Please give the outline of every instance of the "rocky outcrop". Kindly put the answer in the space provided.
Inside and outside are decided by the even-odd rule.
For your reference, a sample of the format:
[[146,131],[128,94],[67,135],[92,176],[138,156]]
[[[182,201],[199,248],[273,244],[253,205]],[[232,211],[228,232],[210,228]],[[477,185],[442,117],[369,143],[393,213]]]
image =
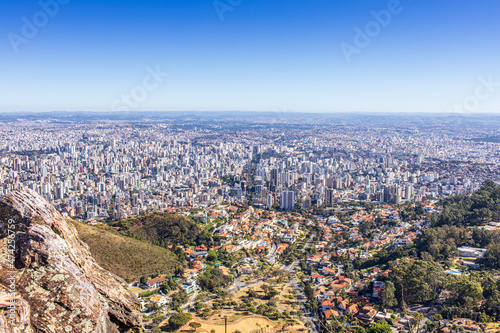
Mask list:
[[[22,298],[16,302],[14,326],[9,321],[9,312],[5,307],[0,315],[0,332],[130,332],[138,332],[142,330],[142,323],[136,298],[126,290],[124,281],[100,267],[91,256],[88,246],[79,239],[75,227],[65,221],[52,205],[35,192],[28,189],[14,191],[3,197],[0,204],[0,284],[8,290],[11,285]],[[9,228],[15,225],[15,250],[13,246],[14,242],[9,242]],[[9,265],[9,244],[14,256],[14,269]]]

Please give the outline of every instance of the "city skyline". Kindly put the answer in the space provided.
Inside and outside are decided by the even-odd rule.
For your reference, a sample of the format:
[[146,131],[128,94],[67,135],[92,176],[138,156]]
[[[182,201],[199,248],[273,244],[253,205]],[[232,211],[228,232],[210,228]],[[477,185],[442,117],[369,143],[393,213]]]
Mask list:
[[[40,114],[0,114],[0,209],[3,226],[23,225],[2,249],[1,269],[20,276],[16,284],[0,281],[0,289],[11,293],[0,299],[0,307],[32,314],[8,320],[8,325],[42,330],[45,322],[59,322],[55,332],[77,331],[82,319],[70,317],[81,308],[85,309],[93,293],[80,288],[83,276],[86,288],[98,288],[103,321],[92,321],[93,312],[82,312],[89,321],[88,333],[100,331],[113,305],[135,321],[112,321],[130,331],[157,333],[182,327],[201,328],[208,332],[223,332],[222,315],[233,328],[246,328],[247,333],[269,324],[270,332],[335,332],[345,325],[357,326],[355,333],[390,333],[412,327],[414,318],[423,318],[427,333],[433,328],[457,327],[481,333],[486,322],[498,321],[498,290],[497,284],[500,253],[500,155],[499,116],[385,115],[342,115],[216,112],[211,114],[188,112],[69,113],[55,112]],[[405,293],[407,301],[397,298],[401,285],[415,276],[437,311],[437,315],[422,306],[421,292]],[[452,315],[461,300],[454,297],[441,298],[444,290],[456,290],[457,283],[474,293],[457,319]],[[124,279],[107,289],[102,289],[102,275]],[[444,285],[434,292],[430,286],[437,280]],[[56,287],[43,281],[52,281],[65,277]],[[488,286],[496,288],[489,296],[482,293]],[[6,325],[5,311],[0,313],[0,324]],[[21,261],[28,256],[42,260]]]

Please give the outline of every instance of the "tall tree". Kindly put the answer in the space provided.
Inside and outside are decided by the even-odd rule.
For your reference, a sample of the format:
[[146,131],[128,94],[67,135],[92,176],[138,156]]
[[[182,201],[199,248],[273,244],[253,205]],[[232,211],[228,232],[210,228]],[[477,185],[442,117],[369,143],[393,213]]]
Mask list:
[[397,300],[395,296],[395,292],[396,290],[393,283],[391,281],[387,281],[384,289],[381,294],[381,298],[382,304],[384,308],[391,308],[397,305]]

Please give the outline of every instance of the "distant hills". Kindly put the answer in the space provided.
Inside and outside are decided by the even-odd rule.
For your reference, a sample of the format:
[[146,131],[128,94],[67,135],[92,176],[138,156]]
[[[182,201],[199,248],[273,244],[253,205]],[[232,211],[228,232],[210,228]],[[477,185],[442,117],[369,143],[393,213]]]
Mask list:
[[308,119],[327,120],[347,122],[357,122],[367,120],[374,120],[392,122],[408,121],[417,124],[425,125],[430,120],[445,124],[466,122],[468,127],[480,124],[487,125],[494,120],[496,125],[500,119],[499,113],[474,114],[442,113],[416,113],[402,112],[398,113],[388,112],[345,112],[325,113],[301,112],[294,112],[283,110],[275,110],[271,111],[147,111],[111,112],[77,111],[28,112],[0,112],[0,122],[44,121],[49,120],[54,123],[99,121],[106,120],[138,123],[145,122],[155,123],[164,121],[171,122],[213,121],[232,122],[239,119],[243,121],[269,119],[287,120]]
[[490,137],[479,138],[471,139],[472,141],[483,142],[499,143],[500,141],[500,136],[488,136]]

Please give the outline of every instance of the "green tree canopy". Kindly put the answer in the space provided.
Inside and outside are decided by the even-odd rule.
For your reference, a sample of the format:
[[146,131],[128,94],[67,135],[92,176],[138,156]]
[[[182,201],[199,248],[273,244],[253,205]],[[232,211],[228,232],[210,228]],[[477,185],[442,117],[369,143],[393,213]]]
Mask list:
[[191,314],[187,313],[177,313],[179,314],[175,314],[170,317],[168,322],[171,328],[175,329],[175,330],[180,328],[188,323],[192,318]]
[[368,328],[367,333],[392,333],[392,331],[390,325],[386,323],[374,323]]

